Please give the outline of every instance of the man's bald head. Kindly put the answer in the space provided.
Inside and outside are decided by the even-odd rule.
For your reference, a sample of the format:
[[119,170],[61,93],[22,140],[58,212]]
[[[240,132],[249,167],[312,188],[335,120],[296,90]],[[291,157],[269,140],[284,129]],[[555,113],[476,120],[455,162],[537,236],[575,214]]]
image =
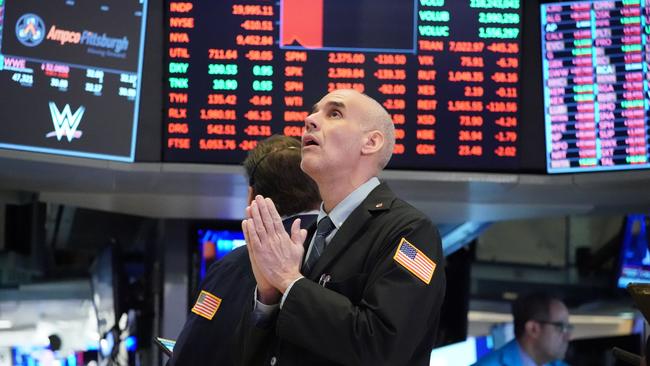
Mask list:
[[381,104],[369,96],[352,89],[347,89],[338,91],[352,95],[356,94],[360,97],[359,100],[364,111],[365,118],[361,122],[365,131],[377,130],[381,132],[384,137],[384,144],[378,156],[378,171],[383,170],[391,159],[395,143],[395,128],[391,116]]
[[322,182],[345,179],[354,187],[360,180],[361,184],[376,175],[385,167],[392,155],[395,137],[394,127],[390,116],[382,106],[371,98],[354,90],[336,90],[327,94],[314,105],[312,113],[305,118],[305,128],[302,138],[302,169],[321,186]]

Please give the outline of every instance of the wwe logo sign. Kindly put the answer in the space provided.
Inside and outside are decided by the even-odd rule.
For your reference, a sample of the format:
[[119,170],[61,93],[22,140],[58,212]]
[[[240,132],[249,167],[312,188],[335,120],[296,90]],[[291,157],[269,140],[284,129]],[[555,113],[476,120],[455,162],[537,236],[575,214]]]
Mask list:
[[55,130],[47,134],[46,137],[56,136],[58,141],[60,141],[64,134],[69,142],[71,142],[73,138],[80,138],[82,134],[82,131],[77,131],[78,126],[85,111],[85,107],[81,106],[73,113],[72,112],[69,104],[66,104],[62,111],[59,111],[55,103],[53,102],[49,102],[49,106],[51,115]]

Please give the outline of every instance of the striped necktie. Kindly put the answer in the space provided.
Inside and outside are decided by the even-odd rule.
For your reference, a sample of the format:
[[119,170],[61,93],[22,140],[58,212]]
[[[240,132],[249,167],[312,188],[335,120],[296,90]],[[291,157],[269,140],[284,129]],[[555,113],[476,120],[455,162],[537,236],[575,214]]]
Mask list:
[[307,260],[303,266],[302,274],[306,274],[310,273],[318,259],[324,250],[325,248],[325,240],[330,233],[336,228],[329,216],[326,216],[318,222],[316,231],[312,247]]

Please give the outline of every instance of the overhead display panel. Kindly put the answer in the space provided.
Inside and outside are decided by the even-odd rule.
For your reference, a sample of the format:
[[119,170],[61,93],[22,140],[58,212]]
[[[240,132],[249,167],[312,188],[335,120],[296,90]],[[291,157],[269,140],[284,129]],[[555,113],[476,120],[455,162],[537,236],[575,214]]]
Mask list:
[[123,161],[134,161],[145,24],[146,0],[54,0],[48,1],[26,0],[0,0],[0,118],[2,125],[0,132],[0,148]]
[[174,162],[201,162],[239,164],[258,140],[272,134],[301,136],[305,118],[318,100],[329,91],[346,88],[359,90],[378,100],[390,113],[395,124],[397,141],[390,168],[427,170],[442,169],[485,171],[511,171],[518,168],[521,31],[521,5],[519,0],[470,0],[462,1],[428,0],[329,0],[221,1],[196,0],[166,2],[167,54],[165,84],[166,113],[163,160]]
[[546,138],[547,169],[549,173],[557,173],[649,168],[648,155],[648,79],[648,62],[650,58],[650,0],[625,0],[621,1],[588,1],[541,4],[543,78]]

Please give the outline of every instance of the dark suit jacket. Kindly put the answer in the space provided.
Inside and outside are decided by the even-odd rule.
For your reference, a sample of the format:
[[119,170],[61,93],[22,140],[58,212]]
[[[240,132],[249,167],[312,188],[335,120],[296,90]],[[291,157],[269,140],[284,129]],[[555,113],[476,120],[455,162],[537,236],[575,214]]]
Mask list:
[[[249,309],[252,302],[251,295],[254,291],[256,284],[252,271],[247,248],[239,247],[220,260],[211,265],[201,286],[201,290],[205,290],[223,300],[213,318],[209,320],[194,313],[190,312],[174,348],[173,355],[168,364],[177,366],[208,365],[233,365],[232,354],[232,338],[243,309]],[[313,224],[318,215],[298,215],[284,221],[285,228],[289,231],[292,223],[297,218],[301,218],[301,227],[306,228]]]
[[[290,290],[276,320],[269,325],[256,324],[251,311],[245,311],[237,331],[237,363],[243,365],[391,365],[428,365],[445,290],[445,275],[440,237],[437,230],[428,218],[410,205],[395,196],[383,182],[352,213],[336,233],[311,272],[304,279],[298,280]],[[403,237],[437,264],[430,283],[426,284],[394,259],[398,245]],[[323,286],[318,283],[324,275],[330,275],[330,281]]]

